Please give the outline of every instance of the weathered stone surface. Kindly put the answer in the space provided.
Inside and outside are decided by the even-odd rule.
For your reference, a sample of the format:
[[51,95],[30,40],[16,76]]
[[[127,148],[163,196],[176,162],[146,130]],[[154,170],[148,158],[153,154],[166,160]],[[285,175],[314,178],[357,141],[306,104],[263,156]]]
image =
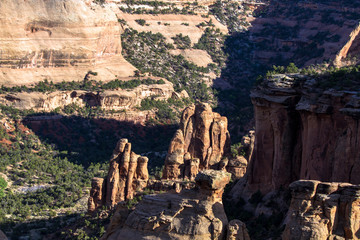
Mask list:
[[238,156],[235,158],[231,158],[228,163],[226,168],[228,172],[232,174],[232,178],[235,179],[239,179],[243,177],[245,175],[248,162],[243,156]]
[[222,158],[229,153],[230,137],[227,128],[227,118],[221,116],[217,113],[212,112],[210,105],[205,103],[200,103],[195,106],[190,106],[183,111],[179,129],[171,141],[165,162],[165,166],[163,174],[163,179],[193,179],[199,170],[204,169],[215,169],[224,168],[224,162],[221,162]]
[[105,201],[104,196],[104,189],[105,191],[104,183],[105,183],[103,178],[93,178],[92,180],[91,187],[90,196],[88,200],[88,210],[92,212],[93,211],[99,207],[103,205],[104,205]]
[[81,107],[88,106],[96,107],[97,106],[105,110],[128,110],[133,109],[141,104],[141,101],[148,97],[156,95],[159,100],[171,98],[174,92],[173,84],[166,80],[164,80],[165,84],[141,85],[129,91],[129,89],[106,90],[102,92],[92,92],[80,90],[70,91],[58,91],[47,93],[34,92],[30,93],[24,92],[18,93],[0,94],[0,104],[1,104],[23,110],[45,111],[47,112],[55,110],[57,108],[61,108],[70,104],[74,104]]
[[244,136],[241,141],[242,145],[242,150],[243,150],[245,154],[245,158],[249,161],[252,159],[253,149],[254,151],[255,139],[255,132],[254,130],[250,130],[248,134],[249,135]]
[[165,161],[167,165],[163,172],[163,178],[168,179],[177,179],[181,177],[182,175],[181,171],[181,167],[183,167],[184,163],[184,138],[183,134],[181,130],[177,130],[170,144],[167,156]]
[[289,239],[293,240],[302,239],[326,240],[331,239],[360,239],[360,185],[355,185],[344,183],[331,183],[307,180],[300,180],[289,185],[292,192],[292,199],[286,220],[286,227],[282,237],[285,240]]
[[147,168],[148,158],[140,156],[131,151],[131,143],[129,143],[127,139],[120,139],[117,144],[110,161],[110,165],[107,177],[104,179],[94,178],[92,182],[92,187],[89,199],[88,210],[91,212],[104,205],[113,207],[118,203],[125,200],[133,198],[135,192],[144,189],[147,185],[149,175]]
[[82,80],[90,69],[98,74],[96,78],[106,80],[131,76],[136,69],[121,56],[121,43],[120,39],[121,29],[114,11],[108,6],[101,6],[86,0],[30,0],[26,1],[16,0],[5,0],[0,2],[0,29],[0,43],[1,47],[0,56],[0,83],[6,85],[12,85],[29,84],[47,79],[55,82],[71,80]]
[[[251,189],[267,192],[285,186],[298,179],[310,179],[322,181],[350,182],[356,184],[360,184],[360,177],[358,173],[360,169],[360,154],[358,150],[360,147],[358,139],[360,135],[359,120],[360,109],[358,104],[359,98],[355,92],[343,91],[326,91],[315,88],[313,80],[303,76],[294,74],[292,75],[278,75],[260,85],[252,91],[251,98],[254,105],[256,132],[254,152],[249,164],[249,185]],[[295,82],[302,83],[295,86]]]
[[128,217],[124,223],[117,221],[117,225],[110,225],[109,230],[103,238],[105,240],[132,239],[204,239],[224,239],[226,234],[226,226],[228,222],[223,207],[221,200],[221,194],[223,189],[230,179],[230,174],[222,171],[208,170],[209,171],[200,172],[196,178],[199,189],[183,190],[180,194],[168,193],[157,195],[150,195],[144,196],[143,201],[138,204],[136,208]]
[[245,224],[242,221],[235,219],[230,221],[227,227],[227,240],[250,240],[250,238]]

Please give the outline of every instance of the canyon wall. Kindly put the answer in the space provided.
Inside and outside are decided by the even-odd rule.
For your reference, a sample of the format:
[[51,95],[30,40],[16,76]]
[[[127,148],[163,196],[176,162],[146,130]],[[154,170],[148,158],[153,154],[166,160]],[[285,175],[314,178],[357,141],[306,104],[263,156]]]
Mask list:
[[325,90],[317,88],[315,80],[301,75],[295,74],[291,75],[277,75],[257,86],[251,93],[251,98],[254,105],[256,128],[254,152],[248,170],[248,187],[255,191],[259,189],[266,192],[285,186],[298,179],[307,179],[332,182],[347,182],[355,184],[360,184],[360,161],[359,144],[360,130],[359,126],[360,108],[360,98],[356,92],[346,91]]
[[114,11],[108,6],[101,6],[85,0],[29,0],[25,1],[15,0],[5,0],[0,2],[0,84],[9,85],[29,84],[47,79],[52,81],[81,80],[89,70],[98,72],[98,78],[103,81],[132,75],[135,68],[121,57],[121,43],[120,39],[121,29]]

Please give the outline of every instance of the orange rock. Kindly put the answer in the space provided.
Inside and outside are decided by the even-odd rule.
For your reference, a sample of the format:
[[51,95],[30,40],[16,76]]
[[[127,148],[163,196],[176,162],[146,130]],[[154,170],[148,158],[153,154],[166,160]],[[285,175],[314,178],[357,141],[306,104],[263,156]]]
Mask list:
[[[140,156],[131,151],[131,143],[126,139],[119,140],[111,158],[108,174],[105,182],[104,179],[94,178],[88,205],[89,211],[93,211],[105,204],[112,207],[122,201],[133,198],[136,191],[144,189],[147,185],[149,176],[147,168],[148,158]],[[102,188],[100,188],[101,179],[103,181]],[[103,185],[106,184],[106,187]]]
[[[175,134],[170,144],[164,167],[163,176],[164,179],[193,179],[199,170],[204,169],[215,169],[224,168],[223,164],[225,163],[220,161],[225,155],[229,153],[230,137],[227,128],[227,121],[226,117],[222,117],[217,113],[213,112],[209,104],[204,103],[200,103],[195,106],[190,106],[183,111],[179,129]],[[194,161],[190,159],[199,159]]]
[[223,171],[209,170],[198,173],[196,178],[196,182],[199,187],[188,190],[184,190],[179,193],[168,193],[156,195],[154,194],[144,196],[142,201],[136,207],[134,211],[130,213],[125,222],[122,217],[126,215],[123,208],[119,207],[113,217],[106,233],[102,239],[107,240],[134,239],[181,239],[188,240],[192,239],[205,240],[211,239],[218,240],[224,239],[226,234],[226,228],[228,221],[224,211],[221,198],[224,187],[230,180],[231,175]]
[[91,212],[95,210],[99,207],[103,205],[104,205],[104,192],[105,188],[104,187],[104,183],[105,183],[103,178],[93,178],[92,180],[91,187],[90,196],[88,200],[88,210]]
[[359,239],[360,225],[359,217],[360,215],[360,185],[355,185],[335,182],[331,183],[307,180],[300,180],[289,185],[292,192],[292,198],[290,207],[287,216],[286,226],[282,238],[285,239],[309,239],[314,240],[343,239]]

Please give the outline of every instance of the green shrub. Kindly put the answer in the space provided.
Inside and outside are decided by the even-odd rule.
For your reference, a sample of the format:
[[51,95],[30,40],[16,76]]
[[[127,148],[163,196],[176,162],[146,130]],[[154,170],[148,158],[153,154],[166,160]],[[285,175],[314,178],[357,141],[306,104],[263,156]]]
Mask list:
[[136,19],[135,22],[142,26],[145,26],[146,22],[144,19]]
[[183,36],[182,33],[178,34],[174,37],[171,38],[174,40],[174,44],[176,45],[178,49],[189,49],[191,46],[191,41],[189,37],[190,36]]

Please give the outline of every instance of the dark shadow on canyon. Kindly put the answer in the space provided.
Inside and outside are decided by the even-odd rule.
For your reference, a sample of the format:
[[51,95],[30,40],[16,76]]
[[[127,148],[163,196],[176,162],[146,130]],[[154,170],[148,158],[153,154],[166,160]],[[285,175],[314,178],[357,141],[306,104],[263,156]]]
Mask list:
[[[152,152],[158,152],[167,151],[168,145],[177,127],[176,125],[145,125],[112,119],[100,118],[86,118],[78,116],[60,116],[57,118],[43,118],[30,115],[22,121],[30,129],[42,140],[59,150],[61,157],[66,157],[72,162],[87,167],[92,163],[107,163],[117,142],[121,138],[127,138],[132,145],[132,151],[138,154]],[[149,168],[153,168],[157,166],[162,166],[164,159],[149,156]]]

